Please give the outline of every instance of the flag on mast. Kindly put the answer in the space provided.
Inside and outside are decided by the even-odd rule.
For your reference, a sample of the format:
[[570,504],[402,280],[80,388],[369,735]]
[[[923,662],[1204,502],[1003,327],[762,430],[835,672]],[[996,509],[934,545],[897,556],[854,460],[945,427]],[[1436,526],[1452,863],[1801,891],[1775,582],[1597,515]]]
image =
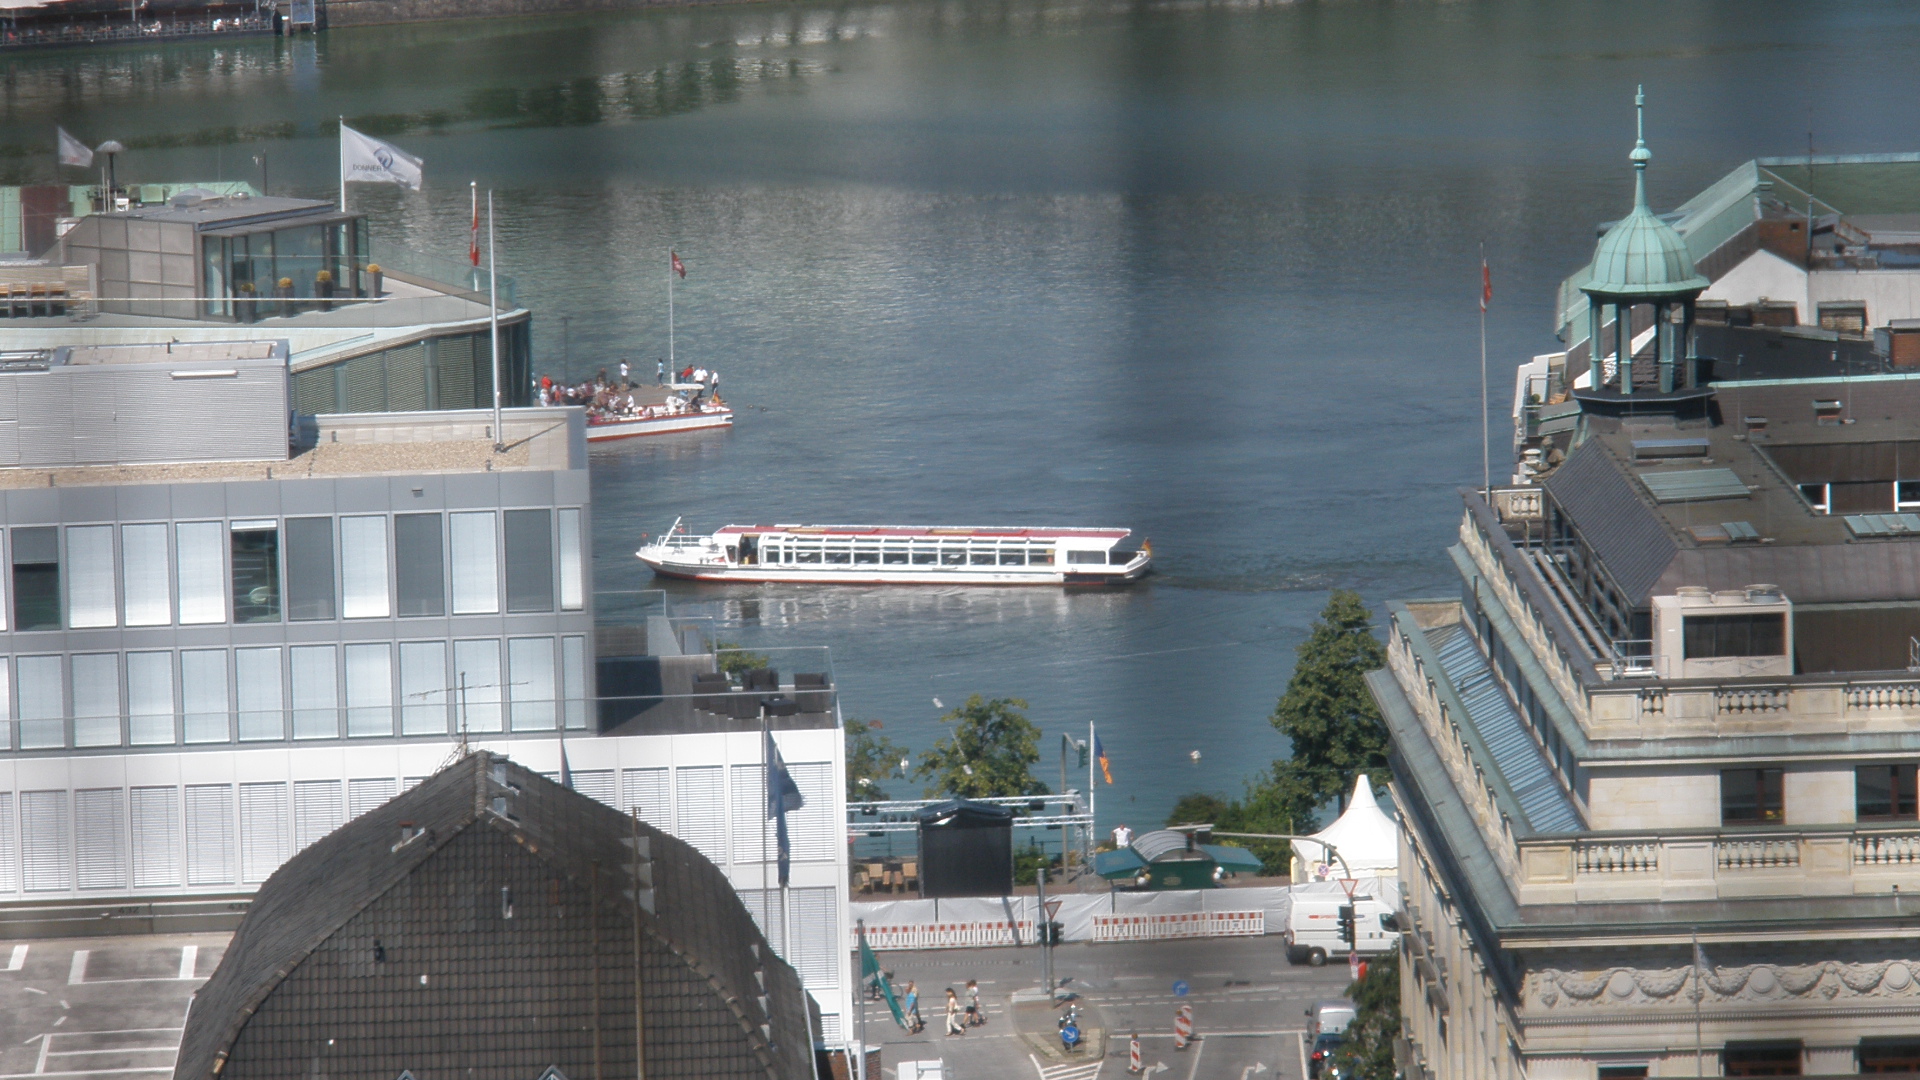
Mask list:
[[686,276],[686,268],[675,252],[670,251],[671,269],[680,277],[684,279]]
[[768,806],[766,811],[776,822],[778,881],[783,888],[789,884],[790,857],[790,845],[786,814],[804,807],[805,801],[782,758],[770,732],[766,737]]
[[1483,255],[1482,267],[1483,285],[1480,306],[1482,314],[1486,312],[1493,295],[1489,265]]
[[1094,741],[1094,753],[1104,779],[1109,786],[1113,784],[1110,769],[1110,762],[1101,740],[1096,734]]
[[389,143],[360,133],[341,123],[340,128],[340,145],[342,164],[342,182],[363,182],[392,183],[411,190],[420,190],[423,160]]
[[56,127],[59,164],[86,168],[92,164],[94,153],[91,149],[70,134],[62,127]]
[[472,202],[470,237],[470,264],[477,269],[480,263],[479,230],[479,222],[477,196],[477,181],[470,183]]

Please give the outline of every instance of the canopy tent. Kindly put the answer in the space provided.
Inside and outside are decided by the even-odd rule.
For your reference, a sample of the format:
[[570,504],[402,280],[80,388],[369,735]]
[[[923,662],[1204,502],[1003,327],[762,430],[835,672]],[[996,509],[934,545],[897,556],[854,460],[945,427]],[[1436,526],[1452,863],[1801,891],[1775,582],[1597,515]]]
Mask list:
[[[1326,880],[1348,876],[1358,877],[1393,876],[1398,870],[1398,831],[1394,820],[1378,806],[1367,775],[1359,775],[1347,809],[1335,822],[1306,840],[1296,841],[1294,845],[1293,876],[1296,881]],[[1337,852],[1337,858],[1326,852],[1329,845]]]
[[1258,873],[1261,860],[1245,849],[1234,846],[1196,843],[1189,834],[1173,830],[1159,830],[1139,835],[1128,847],[1098,854],[1093,865],[1097,874],[1114,882],[1146,877],[1148,888],[1200,888],[1213,886],[1215,869],[1229,873]]

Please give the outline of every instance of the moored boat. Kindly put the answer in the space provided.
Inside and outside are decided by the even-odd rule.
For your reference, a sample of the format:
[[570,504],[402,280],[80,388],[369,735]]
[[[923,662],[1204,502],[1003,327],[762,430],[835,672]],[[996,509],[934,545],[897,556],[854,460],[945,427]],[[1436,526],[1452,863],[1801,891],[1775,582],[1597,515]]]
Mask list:
[[1119,528],[880,526],[876,525],[728,525],[707,536],[692,535],[677,519],[667,533],[644,544],[635,554],[659,576],[702,581],[771,582],[856,584],[1113,585],[1133,583],[1149,571],[1152,556],[1150,541],[1135,548],[1125,544],[1132,531]]
[[[588,410],[586,436],[590,442],[731,426],[734,421],[733,410],[716,398],[689,405],[675,396],[662,404],[642,407],[629,412],[607,412]],[[672,408],[672,402],[679,402],[679,409]]]

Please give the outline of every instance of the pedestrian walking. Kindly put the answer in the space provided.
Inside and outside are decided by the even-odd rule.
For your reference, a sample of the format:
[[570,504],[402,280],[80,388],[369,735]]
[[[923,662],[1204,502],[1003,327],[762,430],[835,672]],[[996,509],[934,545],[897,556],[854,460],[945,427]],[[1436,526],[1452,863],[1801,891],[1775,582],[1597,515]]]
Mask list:
[[946,990],[946,1010],[945,1014],[946,1026],[945,1034],[949,1036],[962,1035],[966,1032],[962,1022],[962,1012],[959,1000],[953,988],[949,987]]
[[966,1026],[971,1027],[983,1026],[985,1022],[984,1013],[980,1005],[978,981],[970,978],[966,984],[967,1001],[965,1006],[966,1018]]
[[909,981],[906,986],[906,995],[903,1008],[908,1021],[910,1033],[917,1033],[924,1029],[924,1024],[919,1009],[919,1002],[916,983]]
[[656,366],[656,383],[660,385],[664,385],[666,381],[666,371],[664,365],[664,359],[657,357]]

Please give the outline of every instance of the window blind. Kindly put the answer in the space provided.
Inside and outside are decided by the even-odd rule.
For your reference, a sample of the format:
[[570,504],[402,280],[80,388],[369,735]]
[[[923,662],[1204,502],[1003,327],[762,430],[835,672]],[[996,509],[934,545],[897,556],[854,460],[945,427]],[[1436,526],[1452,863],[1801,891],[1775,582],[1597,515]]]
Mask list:
[[494,511],[453,513],[449,516],[453,614],[490,614],[499,612],[499,590]]
[[169,745],[175,742],[173,679],[173,655],[167,652],[127,653],[129,742],[133,745]]
[[442,734],[448,732],[448,700],[445,643],[436,641],[401,643],[399,647],[402,733],[407,735]]
[[186,788],[186,841],[188,886],[232,884],[235,880],[233,844],[234,814],[232,785],[224,784],[190,785]]
[[500,643],[497,639],[455,641],[454,658],[454,719],[457,731],[462,725],[469,732],[489,733],[502,731]]
[[675,770],[675,834],[698,850],[724,869],[728,853],[723,767],[716,765],[684,767]]
[[120,788],[78,790],[73,793],[74,805],[78,887],[82,889],[126,888],[128,877],[127,838],[124,791]]
[[23,881],[26,892],[66,891],[72,887],[68,799],[68,791],[64,790],[22,792],[20,797],[21,841],[23,856]]
[[21,749],[58,748],[65,745],[65,709],[62,664],[60,656],[22,656],[15,660],[18,678],[18,698]]
[[585,582],[583,552],[581,540],[581,510],[568,508],[557,510],[558,553],[560,604],[561,610],[581,610],[584,605]]
[[179,789],[172,787],[136,787],[131,790],[130,797],[133,883],[135,887],[178,885],[181,880]]
[[117,653],[100,654],[76,654],[70,657],[74,742],[77,747],[117,746],[121,744],[120,703],[120,685]]
[[212,624],[226,621],[226,585],[224,559],[225,538],[221,522],[184,522],[176,525],[176,572],[179,594],[179,623],[184,624]]
[[514,638],[509,641],[509,683],[513,730],[552,730],[555,726],[554,640],[550,638]]
[[294,785],[294,831],[293,850],[297,852],[341,826],[345,820],[345,808],[341,781],[336,780],[297,781]]
[[373,736],[392,736],[394,729],[393,700],[393,681],[391,647],[386,643],[348,645],[344,647],[347,715],[347,732],[350,737]]
[[122,586],[125,608],[126,626],[166,626],[171,620],[171,601],[168,568],[166,526],[162,524],[123,525],[121,532],[122,564]]
[[228,714],[229,694],[227,671],[227,653],[223,650],[188,650],[180,653],[185,742],[190,744],[228,742],[231,737]]
[[281,653],[278,647],[235,649],[234,657],[239,740],[244,741],[279,740],[286,738]]
[[346,618],[385,618],[391,616],[386,521],[384,517],[354,516],[341,518],[342,615]]
[[296,646],[290,649],[294,739],[339,737],[338,686],[336,647],[332,645]]
[[643,821],[663,831],[674,832],[669,785],[669,769],[663,767],[626,769],[623,775],[623,800],[620,809],[629,813],[637,806]]
[[67,528],[67,558],[68,626],[72,628],[114,627],[118,624],[113,549],[113,527],[109,525],[73,526]]
[[288,857],[288,835],[289,831],[287,785],[282,782],[241,784],[239,801],[242,881],[248,883],[264,882]]

